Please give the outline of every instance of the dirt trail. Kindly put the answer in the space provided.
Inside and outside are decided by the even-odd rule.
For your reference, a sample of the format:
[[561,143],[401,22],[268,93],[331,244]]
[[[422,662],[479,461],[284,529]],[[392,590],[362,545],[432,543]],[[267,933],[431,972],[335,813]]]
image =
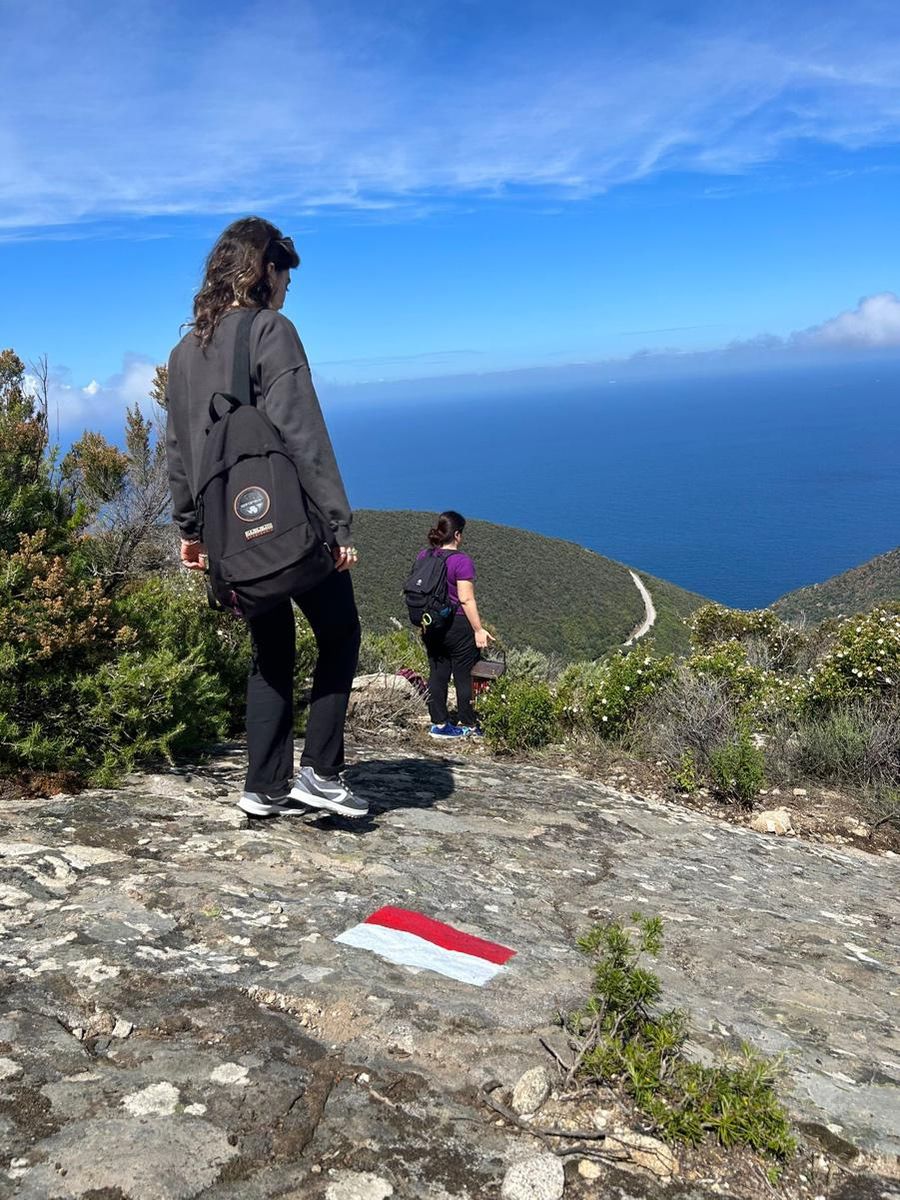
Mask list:
[[631,645],[646,635],[655,623],[657,615],[651,594],[635,571],[628,570],[643,600],[645,607],[645,616],[643,622],[637,626],[625,643],[626,646]]

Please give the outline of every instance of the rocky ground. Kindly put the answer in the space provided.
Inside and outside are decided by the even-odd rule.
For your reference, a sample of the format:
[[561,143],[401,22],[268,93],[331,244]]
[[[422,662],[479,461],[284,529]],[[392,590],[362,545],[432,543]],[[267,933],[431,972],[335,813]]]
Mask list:
[[[135,777],[119,790],[4,801],[0,809],[0,892],[3,1004],[0,1020],[0,1196],[32,1200],[270,1200],[343,1200],[589,1197],[825,1196],[832,1200],[900,1196],[900,1065],[897,856],[765,834],[556,770],[494,762],[484,756],[443,757],[427,745],[398,749],[358,747],[352,785],[371,802],[371,818],[358,824],[322,816],[250,821],[234,806],[243,756],[238,746],[198,769]],[[573,1122],[607,1135],[590,1143],[536,1136],[533,1128],[565,1124],[567,1103],[551,1095],[532,1119],[512,1114],[513,1086],[529,1068],[556,1069],[540,1038],[564,1053],[551,1019],[585,998],[589,975],[574,940],[590,924],[637,908],[663,917],[667,948],[659,965],[668,1001],[690,1009],[693,1052],[702,1057],[747,1039],[762,1051],[785,1055],[784,1094],[803,1135],[804,1150],[774,1190],[751,1155],[666,1154],[634,1143],[635,1118],[614,1094],[584,1093],[572,1101]],[[413,908],[516,949],[511,963],[483,989],[395,965],[332,939],[385,903]]]

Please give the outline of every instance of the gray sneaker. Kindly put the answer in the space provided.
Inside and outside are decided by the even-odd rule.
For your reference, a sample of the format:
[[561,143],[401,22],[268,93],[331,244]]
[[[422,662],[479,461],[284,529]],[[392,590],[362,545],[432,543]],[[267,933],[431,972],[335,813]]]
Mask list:
[[368,803],[356,797],[339,777],[329,778],[320,776],[310,766],[303,766],[295,779],[290,794],[291,798],[311,807],[323,809],[353,818],[365,816],[368,812]]
[[289,798],[286,789],[278,794],[259,793],[244,791],[237,804],[246,814],[254,816],[266,816],[282,813]]

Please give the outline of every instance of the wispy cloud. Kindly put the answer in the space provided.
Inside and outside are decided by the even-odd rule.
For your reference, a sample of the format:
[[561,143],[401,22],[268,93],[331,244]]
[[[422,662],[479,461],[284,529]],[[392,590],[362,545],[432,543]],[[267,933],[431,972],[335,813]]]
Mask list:
[[[150,388],[152,384],[156,365],[144,355],[129,354],[125,356],[121,371],[101,383],[94,379],[83,385],[74,383],[66,370],[53,372],[49,380],[49,422],[54,434],[58,427],[61,435],[74,435],[86,428],[105,430],[115,429],[123,425],[125,409],[137,405],[146,415],[151,412]],[[29,381],[33,387],[36,381],[29,376]]]
[[851,9],[836,0],[695,1],[688,6],[641,0],[616,12],[592,2],[435,0],[337,0],[326,6],[300,0],[274,17],[270,3],[154,3],[138,0],[114,11],[85,0],[41,0],[26,6],[0,0],[4,102],[0,123],[0,228],[10,232],[130,217],[265,210],[291,212],[347,208],[377,213],[476,194],[504,195],[519,189],[560,199],[587,196],[664,171],[697,171],[715,175],[751,172],[812,142],[852,149],[900,141],[900,11],[894,3],[862,0]]
[[[382,380],[370,379],[351,386],[334,379],[322,380],[331,392],[367,396],[381,384],[400,389],[427,380],[430,387],[462,391],[475,387],[497,392],[578,381],[596,385],[614,383],[611,372],[624,378],[648,377],[662,378],[720,371],[732,372],[779,366],[814,365],[832,361],[832,355],[844,361],[861,361],[872,352],[900,347],[900,297],[889,291],[861,299],[857,305],[817,325],[782,336],[765,334],[703,349],[686,350],[659,343],[625,355],[525,366],[481,372],[467,364],[459,363],[456,370],[432,371],[423,365],[411,362],[409,371],[391,373]],[[648,333],[666,333],[664,329]]]
[[[861,299],[856,307],[809,328],[781,336],[767,334],[723,346],[687,351],[669,346],[648,347],[631,354],[607,358],[538,364],[513,368],[479,369],[476,351],[450,350],[403,356],[338,360],[316,364],[316,383],[327,403],[355,398],[363,402],[388,394],[421,399],[423,385],[428,396],[445,394],[456,399],[470,391],[483,395],[513,394],[535,388],[575,383],[603,386],[616,382],[616,378],[660,378],[720,371],[738,371],[778,365],[814,364],[827,361],[830,353],[846,352],[844,358],[857,361],[868,352],[900,347],[900,296],[887,292]],[[50,422],[65,444],[86,428],[102,430],[114,438],[121,433],[126,408],[137,404],[146,415],[152,415],[150,392],[156,364],[145,355],[127,354],[121,371],[102,382],[92,379],[86,384],[75,384],[67,371],[57,372],[50,380]],[[348,365],[367,368],[365,380],[345,378],[338,368]]]

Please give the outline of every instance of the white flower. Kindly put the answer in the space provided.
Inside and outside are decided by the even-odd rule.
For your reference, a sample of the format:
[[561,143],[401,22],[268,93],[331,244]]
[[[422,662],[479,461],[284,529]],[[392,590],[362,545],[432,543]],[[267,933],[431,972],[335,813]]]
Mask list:
[[603,715],[601,719],[605,723],[608,719],[609,718],[605,715]]

